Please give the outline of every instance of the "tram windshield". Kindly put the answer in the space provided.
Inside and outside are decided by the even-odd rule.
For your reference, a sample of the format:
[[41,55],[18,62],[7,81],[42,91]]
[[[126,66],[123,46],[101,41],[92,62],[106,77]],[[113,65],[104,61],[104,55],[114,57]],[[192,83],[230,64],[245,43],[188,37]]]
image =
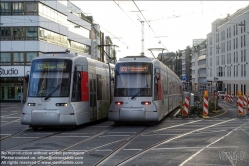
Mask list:
[[152,96],[152,64],[150,63],[134,62],[131,62],[127,63],[122,63],[116,64],[115,69],[115,85],[114,96],[117,97],[145,97]]
[[69,97],[70,83],[72,65],[72,61],[71,60],[59,59],[40,59],[32,61],[31,70],[29,84],[28,96],[31,97],[44,97],[45,101],[51,97]]

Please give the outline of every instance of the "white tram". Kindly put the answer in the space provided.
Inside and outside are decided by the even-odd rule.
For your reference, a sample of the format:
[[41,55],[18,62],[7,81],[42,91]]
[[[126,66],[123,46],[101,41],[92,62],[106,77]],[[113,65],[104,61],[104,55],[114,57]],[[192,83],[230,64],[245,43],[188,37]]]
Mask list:
[[114,65],[103,63],[86,57],[81,55],[62,53],[49,53],[47,54],[43,54],[33,60],[31,64],[31,69],[29,78],[27,99],[22,111],[21,123],[25,125],[29,125],[35,128],[42,126],[71,126],[78,125],[108,117],[108,109],[113,96],[113,89],[111,92],[111,79],[114,75]]
[[145,121],[153,122],[160,121],[164,117],[170,112],[176,108],[180,106],[180,102],[182,94],[182,83],[178,76],[170,69],[158,60],[153,58],[149,58],[144,56],[130,56],[119,59],[115,66],[114,96],[113,100],[109,109],[109,120],[113,120],[115,122],[123,122],[140,121],[147,122]]

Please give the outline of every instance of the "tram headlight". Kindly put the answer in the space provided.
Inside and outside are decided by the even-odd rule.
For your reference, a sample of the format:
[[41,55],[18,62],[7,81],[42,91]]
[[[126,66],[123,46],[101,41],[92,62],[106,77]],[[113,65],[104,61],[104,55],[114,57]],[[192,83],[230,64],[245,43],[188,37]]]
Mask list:
[[122,105],[124,103],[120,101],[116,101],[115,104],[118,105]]
[[37,104],[35,103],[27,103],[28,106],[35,106]]
[[54,105],[59,106],[67,106],[67,103],[57,103]]
[[142,101],[141,104],[144,105],[150,105],[152,103],[149,101]]

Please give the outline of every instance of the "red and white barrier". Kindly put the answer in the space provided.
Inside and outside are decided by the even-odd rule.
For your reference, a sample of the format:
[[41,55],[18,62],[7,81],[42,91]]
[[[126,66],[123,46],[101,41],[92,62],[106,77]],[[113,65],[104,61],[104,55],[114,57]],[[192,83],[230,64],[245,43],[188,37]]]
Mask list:
[[224,95],[224,101],[225,101],[227,97],[226,92]]
[[208,97],[204,97],[203,104],[203,115],[208,115]]
[[184,108],[183,113],[184,115],[188,115],[189,111],[189,107],[190,99],[187,95],[185,98],[184,104]]
[[244,103],[243,101],[243,107],[246,108],[248,101],[247,95],[244,95],[243,98]]
[[243,113],[243,100],[242,96],[239,96],[238,99],[238,115],[242,115]]

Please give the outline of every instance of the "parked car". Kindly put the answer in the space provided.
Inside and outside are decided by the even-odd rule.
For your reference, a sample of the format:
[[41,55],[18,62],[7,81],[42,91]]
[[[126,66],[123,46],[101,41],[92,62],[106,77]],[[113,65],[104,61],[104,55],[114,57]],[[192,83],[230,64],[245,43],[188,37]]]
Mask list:
[[222,99],[224,99],[225,91],[219,91],[217,92],[219,97],[220,95]]

